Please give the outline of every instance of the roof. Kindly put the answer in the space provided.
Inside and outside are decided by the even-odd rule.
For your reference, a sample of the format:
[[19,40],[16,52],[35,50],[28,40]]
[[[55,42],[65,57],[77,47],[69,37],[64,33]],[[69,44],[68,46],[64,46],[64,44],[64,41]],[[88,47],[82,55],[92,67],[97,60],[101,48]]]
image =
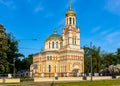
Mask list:
[[56,29],[55,28],[54,33],[47,37],[46,41],[51,40],[58,40],[62,41],[62,36],[58,34],[57,33]]
[[66,16],[76,16],[76,14],[72,9],[72,3],[70,3],[70,7],[69,11],[66,12]]
[[53,34],[49,36],[48,36],[46,40],[46,41],[51,40],[58,40],[62,41],[62,36],[58,34]]

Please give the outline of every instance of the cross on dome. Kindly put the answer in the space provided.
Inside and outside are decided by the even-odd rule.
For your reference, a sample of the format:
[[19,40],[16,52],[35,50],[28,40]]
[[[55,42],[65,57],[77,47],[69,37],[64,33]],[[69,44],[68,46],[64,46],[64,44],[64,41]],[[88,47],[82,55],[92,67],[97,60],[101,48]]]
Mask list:
[[70,2],[70,11],[72,11],[72,2]]
[[54,34],[57,34],[57,31],[55,27],[54,32]]

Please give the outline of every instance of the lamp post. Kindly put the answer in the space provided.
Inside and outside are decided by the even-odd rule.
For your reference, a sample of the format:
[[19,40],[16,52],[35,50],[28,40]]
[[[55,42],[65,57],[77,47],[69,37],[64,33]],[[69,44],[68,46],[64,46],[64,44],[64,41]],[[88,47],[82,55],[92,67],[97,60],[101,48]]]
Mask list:
[[92,80],[92,71],[93,73],[92,68],[92,42],[90,42],[90,59],[91,71],[91,82]]
[[15,58],[13,58],[13,66],[14,64],[13,71],[13,75],[15,78]]

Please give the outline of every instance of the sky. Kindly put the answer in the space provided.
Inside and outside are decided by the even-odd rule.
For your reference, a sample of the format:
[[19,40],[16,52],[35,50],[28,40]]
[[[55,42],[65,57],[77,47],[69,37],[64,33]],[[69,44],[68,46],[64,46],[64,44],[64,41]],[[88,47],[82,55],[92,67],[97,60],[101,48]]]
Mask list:
[[[65,25],[65,14],[67,10],[68,12],[69,6],[69,2],[72,2],[73,8],[73,9],[76,13],[77,21],[77,25],[80,25],[80,27],[81,47],[90,45],[90,41],[94,45],[98,47],[101,47],[101,50],[107,52],[113,52],[113,53],[117,51],[117,48],[120,48],[120,0],[0,0],[0,24],[3,24],[6,29],[7,34],[8,32],[13,33],[13,34],[19,42],[19,52],[24,54],[26,56],[30,54],[38,53],[43,48],[45,39],[51,34],[53,33],[54,28],[56,28],[58,33],[60,34],[62,33],[62,29]],[[38,40],[33,40],[33,39],[37,39]]]

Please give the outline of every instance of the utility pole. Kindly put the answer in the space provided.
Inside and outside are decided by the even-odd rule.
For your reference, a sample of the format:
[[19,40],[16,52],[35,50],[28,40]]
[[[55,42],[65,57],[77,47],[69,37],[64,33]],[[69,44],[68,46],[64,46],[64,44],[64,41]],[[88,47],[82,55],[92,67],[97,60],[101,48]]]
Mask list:
[[90,58],[91,68],[91,82],[92,80],[92,42],[90,42],[90,56],[91,60]]

